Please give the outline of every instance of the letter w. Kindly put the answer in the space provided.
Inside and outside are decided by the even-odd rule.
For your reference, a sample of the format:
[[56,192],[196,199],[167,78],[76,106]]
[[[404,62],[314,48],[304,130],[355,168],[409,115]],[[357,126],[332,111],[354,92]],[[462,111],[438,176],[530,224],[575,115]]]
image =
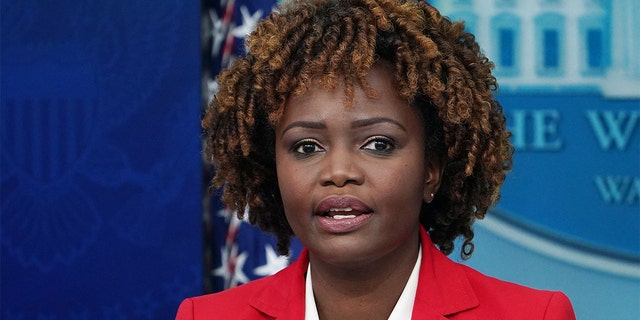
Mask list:
[[598,176],[595,180],[597,186],[604,201],[609,204],[613,203],[616,204],[621,204],[625,199],[625,195],[633,180],[629,177],[613,177],[609,176],[605,177]]
[[599,141],[601,148],[605,150],[609,150],[613,144],[618,150],[625,150],[637,125],[640,116],[640,112],[629,112],[621,111],[616,113],[609,111],[602,112],[592,111],[588,111],[587,116],[594,132]]

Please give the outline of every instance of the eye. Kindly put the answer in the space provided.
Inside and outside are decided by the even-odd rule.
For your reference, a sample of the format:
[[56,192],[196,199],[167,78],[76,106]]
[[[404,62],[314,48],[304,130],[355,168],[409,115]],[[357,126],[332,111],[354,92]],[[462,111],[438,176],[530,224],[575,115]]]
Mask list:
[[361,149],[365,150],[379,154],[389,154],[393,152],[396,148],[395,144],[393,140],[387,137],[379,136],[369,138],[361,148]]
[[304,157],[309,156],[315,153],[325,151],[316,141],[312,140],[302,140],[296,143],[295,143],[292,149],[293,153],[300,157]]

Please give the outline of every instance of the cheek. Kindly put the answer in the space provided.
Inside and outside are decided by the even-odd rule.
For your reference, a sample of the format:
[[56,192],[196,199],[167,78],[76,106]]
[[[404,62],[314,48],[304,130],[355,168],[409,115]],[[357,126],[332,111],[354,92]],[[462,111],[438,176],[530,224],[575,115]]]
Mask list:
[[[401,206],[411,204],[421,205],[422,203],[425,180],[425,174],[424,169],[414,163],[405,163],[400,165],[396,170],[388,170],[388,172],[395,172],[395,174],[389,174],[378,179],[378,184],[382,190],[381,191],[390,202],[397,204]],[[419,161],[415,163],[420,163]]]
[[277,164],[276,168],[278,180],[278,185],[286,214],[288,215],[292,210],[301,200],[297,198],[302,194],[301,190],[302,186],[298,171],[293,165],[284,160],[277,160]]

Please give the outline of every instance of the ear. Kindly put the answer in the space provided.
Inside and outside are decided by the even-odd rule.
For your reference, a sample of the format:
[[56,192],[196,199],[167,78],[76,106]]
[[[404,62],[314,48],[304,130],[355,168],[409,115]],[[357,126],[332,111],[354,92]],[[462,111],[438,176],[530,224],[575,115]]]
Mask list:
[[444,168],[442,161],[439,157],[431,155],[426,157],[425,170],[425,179],[423,195],[423,201],[426,203],[431,203],[433,200],[439,189]]

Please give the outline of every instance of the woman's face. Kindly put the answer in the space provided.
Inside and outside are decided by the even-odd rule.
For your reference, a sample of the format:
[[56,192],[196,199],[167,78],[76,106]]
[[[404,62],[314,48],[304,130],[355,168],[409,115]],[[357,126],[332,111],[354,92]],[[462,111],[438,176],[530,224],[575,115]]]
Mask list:
[[278,181],[286,216],[295,234],[310,251],[311,255],[329,263],[347,266],[355,266],[373,262],[399,249],[417,247],[419,236],[419,215],[423,199],[430,200],[430,194],[438,182],[440,170],[436,162],[425,159],[423,122],[418,112],[397,96],[392,83],[393,79],[386,65],[377,64],[370,73],[368,81],[379,93],[379,99],[371,99],[356,85],[356,103],[348,109],[344,104],[344,87],[340,85],[330,92],[315,84],[311,85],[305,94],[289,99],[282,117],[276,128],[276,157]]

